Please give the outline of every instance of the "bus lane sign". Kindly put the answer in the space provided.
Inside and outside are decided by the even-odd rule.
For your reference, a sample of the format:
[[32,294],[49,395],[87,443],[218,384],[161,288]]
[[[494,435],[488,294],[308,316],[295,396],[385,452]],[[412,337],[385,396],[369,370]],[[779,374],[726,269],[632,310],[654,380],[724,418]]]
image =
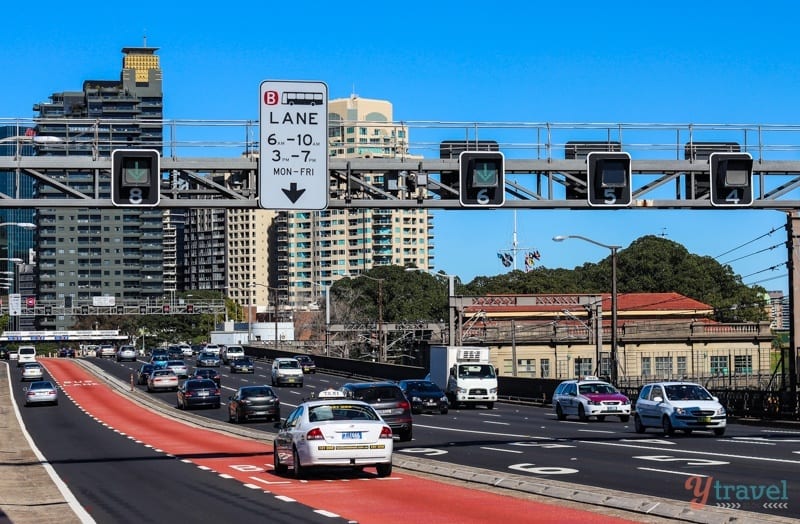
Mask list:
[[327,145],[328,111],[328,89],[326,83],[309,81],[278,81],[268,80],[261,83],[260,95],[259,179],[258,184],[259,206],[264,209],[285,210],[321,210],[328,207],[328,150]]

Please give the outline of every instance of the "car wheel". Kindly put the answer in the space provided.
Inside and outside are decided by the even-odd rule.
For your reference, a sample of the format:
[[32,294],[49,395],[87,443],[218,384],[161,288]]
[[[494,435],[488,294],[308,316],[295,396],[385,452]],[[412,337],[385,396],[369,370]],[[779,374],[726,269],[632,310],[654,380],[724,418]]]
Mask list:
[[299,480],[305,478],[305,472],[300,462],[298,451],[295,447],[293,450],[293,470],[295,479]]
[[596,417],[599,422],[603,422],[605,420],[605,416],[603,415],[599,415]]
[[559,402],[557,405],[556,403],[556,414],[557,418],[559,421],[563,421],[566,419],[566,415],[564,414],[563,409],[560,404]]
[[581,404],[578,409],[578,416],[580,421],[585,422],[589,419],[588,418],[585,412],[585,407]]
[[664,416],[662,420],[662,426],[663,432],[665,436],[673,436],[675,431],[670,419],[668,416]]
[[638,415],[634,415],[634,423],[635,431],[640,434],[645,432],[646,430],[645,426],[642,423],[639,416]]
[[726,428],[722,427],[724,428],[715,428],[713,431],[715,436],[723,436],[725,432]]
[[692,429],[683,429],[682,432],[687,436],[692,434]]
[[448,409],[446,406],[440,409],[440,414],[444,415],[448,413]]
[[284,475],[288,472],[288,467],[280,462],[280,460],[277,449],[277,445],[275,443],[273,446],[273,462],[275,473],[279,475]]
[[486,406],[488,410],[493,410],[494,408],[494,403],[492,402],[488,403],[487,402]]
[[412,440],[412,429],[409,429],[399,434],[399,440],[403,442],[410,441]]
[[624,423],[628,422],[630,418],[630,416],[628,415],[620,415],[620,421]]
[[387,477],[391,476],[392,470],[392,462],[387,464],[376,464],[377,477]]

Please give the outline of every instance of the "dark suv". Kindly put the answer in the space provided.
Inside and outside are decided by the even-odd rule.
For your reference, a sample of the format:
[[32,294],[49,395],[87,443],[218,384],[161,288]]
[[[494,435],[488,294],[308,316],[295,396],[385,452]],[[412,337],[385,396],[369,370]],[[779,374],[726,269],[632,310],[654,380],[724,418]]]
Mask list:
[[398,385],[391,382],[370,382],[366,383],[346,383],[340,388],[347,398],[363,401],[371,405],[390,427],[394,434],[398,435],[400,441],[410,441],[412,437],[412,420],[411,405]]

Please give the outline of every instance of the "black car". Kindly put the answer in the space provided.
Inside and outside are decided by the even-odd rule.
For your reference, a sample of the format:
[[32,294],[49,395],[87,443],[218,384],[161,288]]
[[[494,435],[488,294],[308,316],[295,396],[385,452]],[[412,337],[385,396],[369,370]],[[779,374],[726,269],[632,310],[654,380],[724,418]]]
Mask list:
[[64,346],[60,348],[59,349],[57,355],[60,358],[75,358],[76,354],[75,349],[71,347]]
[[220,388],[213,380],[205,379],[187,379],[178,387],[177,394],[177,407],[180,409],[186,409],[194,407],[203,406],[217,408],[221,406]]
[[142,385],[146,385],[151,372],[154,370],[155,366],[147,363],[140,366],[140,368],[136,372],[136,380],[137,384]]
[[247,357],[236,359],[230,362],[230,373],[255,373],[254,364],[252,358]]
[[9,360],[9,351],[7,347],[5,346],[0,346],[0,359],[5,360]]
[[280,400],[272,388],[263,384],[262,386],[244,386],[239,388],[233,396],[229,397],[228,406],[229,422],[243,422],[252,418],[266,418],[266,420],[280,420]]
[[448,413],[448,400],[445,394],[438,385],[429,380],[417,379],[413,380],[402,380],[398,382],[399,387],[402,389],[406,397],[411,403],[412,409],[412,413],[419,414],[428,411],[432,412],[437,411],[442,414]]
[[356,400],[360,400],[372,405],[377,412],[390,427],[394,434],[398,435],[401,441],[411,441],[413,427],[412,420],[411,405],[401,389],[395,382],[367,382],[365,383],[345,383],[340,390],[345,393],[346,397]]
[[196,368],[190,378],[195,378],[206,379],[213,380],[219,387],[221,384],[221,377],[219,371],[215,369],[211,368]]
[[302,368],[304,373],[308,373],[315,374],[316,372],[316,365],[314,361],[310,356],[306,355],[298,355],[294,358],[300,363],[301,368]]

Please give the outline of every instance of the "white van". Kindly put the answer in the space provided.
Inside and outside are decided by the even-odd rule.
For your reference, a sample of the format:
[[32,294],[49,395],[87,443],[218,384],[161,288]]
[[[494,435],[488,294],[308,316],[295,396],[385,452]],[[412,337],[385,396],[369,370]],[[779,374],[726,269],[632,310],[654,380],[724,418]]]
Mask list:
[[228,364],[232,361],[245,356],[244,348],[239,345],[228,345],[223,349],[221,358],[224,364]]
[[288,358],[282,357],[280,358],[275,358],[272,365],[271,374],[271,382],[273,386],[279,386],[287,384],[299,387],[303,387],[303,372],[302,368],[297,360],[293,358]]
[[18,349],[18,354],[17,367],[20,367],[26,363],[32,362],[36,362],[36,348],[33,346],[20,346]]

